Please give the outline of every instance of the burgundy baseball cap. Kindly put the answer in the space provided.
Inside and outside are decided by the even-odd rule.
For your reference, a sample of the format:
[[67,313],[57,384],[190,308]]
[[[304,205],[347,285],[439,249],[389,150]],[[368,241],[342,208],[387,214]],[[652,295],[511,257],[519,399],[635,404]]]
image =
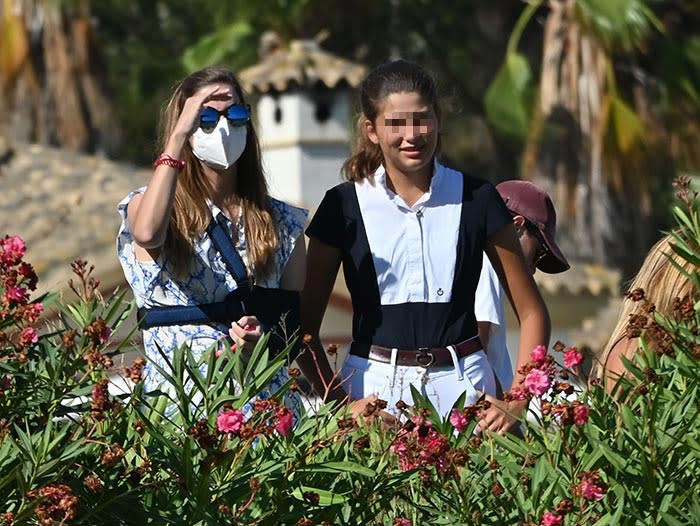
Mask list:
[[543,272],[552,274],[566,271],[571,267],[555,241],[556,223],[556,211],[548,194],[530,181],[510,180],[499,183],[496,187],[508,209],[514,213],[522,216],[537,227],[549,250],[547,255],[537,263],[537,268]]

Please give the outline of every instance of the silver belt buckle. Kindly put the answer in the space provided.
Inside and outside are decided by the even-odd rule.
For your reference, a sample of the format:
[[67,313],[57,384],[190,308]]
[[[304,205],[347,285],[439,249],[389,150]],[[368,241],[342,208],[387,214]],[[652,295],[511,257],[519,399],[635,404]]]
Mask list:
[[426,368],[431,366],[434,361],[434,356],[428,347],[421,347],[416,354],[415,360],[417,365],[421,366]]

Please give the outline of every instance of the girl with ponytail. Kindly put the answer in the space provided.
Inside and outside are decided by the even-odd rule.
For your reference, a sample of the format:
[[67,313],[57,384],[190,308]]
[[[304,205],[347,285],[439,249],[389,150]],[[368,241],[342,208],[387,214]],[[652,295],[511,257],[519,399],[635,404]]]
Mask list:
[[[433,78],[423,67],[405,60],[396,60],[380,65],[369,73],[360,86],[361,114],[357,121],[355,147],[342,169],[346,181],[327,191],[306,232],[309,237],[306,286],[302,294],[302,332],[312,335],[309,352],[299,356],[299,362],[312,384],[326,400],[352,402],[353,414],[359,414],[367,403],[380,399],[387,401],[387,412],[396,413],[396,402],[412,403],[411,386],[426,396],[442,415],[447,415],[463,393],[466,405],[475,403],[483,394],[496,395],[495,376],[479,341],[474,310],[474,298],[484,250],[489,256],[522,324],[521,353],[527,360],[530,350],[549,341],[549,316],[524,259],[509,212],[492,184],[442,165],[438,158],[442,115]],[[353,327],[349,355],[340,373],[334,376],[317,336],[341,262],[353,307]],[[514,425],[512,414],[525,408],[498,406],[494,399],[494,409],[485,416],[483,428],[503,432]]]

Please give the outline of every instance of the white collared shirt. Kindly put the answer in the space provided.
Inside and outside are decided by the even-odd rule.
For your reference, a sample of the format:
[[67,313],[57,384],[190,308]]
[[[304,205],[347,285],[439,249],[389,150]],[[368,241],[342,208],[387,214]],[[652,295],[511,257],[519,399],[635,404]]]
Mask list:
[[478,322],[489,322],[488,342],[485,350],[496,375],[504,390],[510,390],[513,378],[513,368],[507,346],[505,312],[504,307],[505,293],[498,277],[488,257],[484,253],[481,273],[475,296],[475,315]]
[[371,178],[356,183],[356,192],[376,272],[381,301],[385,305],[420,302],[435,303],[450,303],[455,269],[464,183],[462,174],[435,162],[434,174],[428,191],[412,206],[408,206],[403,199],[386,186],[386,171],[382,165]]

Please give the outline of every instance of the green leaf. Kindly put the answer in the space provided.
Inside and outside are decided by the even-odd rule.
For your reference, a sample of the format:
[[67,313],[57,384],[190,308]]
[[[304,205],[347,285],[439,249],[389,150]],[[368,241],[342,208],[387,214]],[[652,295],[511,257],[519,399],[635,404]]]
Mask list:
[[327,506],[341,504],[347,502],[349,498],[348,496],[342,495],[329,491],[307,486],[301,486],[292,490],[292,495],[296,498],[302,501],[306,501],[303,496],[304,493],[309,492],[318,494],[319,498],[318,506]]
[[15,432],[19,440],[17,446],[22,452],[28,456],[34,465],[36,465],[38,460],[32,439],[32,436],[29,432],[25,433],[22,429],[15,425]]
[[607,460],[613,467],[619,471],[623,471],[626,464],[626,459],[618,453],[606,443],[602,441],[595,441],[595,450],[597,450],[600,455],[604,456]]
[[[9,447],[11,443],[9,440],[5,442],[0,450],[0,458],[2,459],[2,463],[0,463],[0,467],[2,467],[0,478],[0,490],[12,483],[12,482],[18,474],[20,469],[20,465],[10,463],[11,460],[15,460],[16,454],[16,450],[11,452],[15,454],[11,458]],[[4,495],[8,493],[3,490]]]
[[297,473],[302,472],[322,472],[345,473],[345,472],[354,473],[367,477],[373,477],[377,476],[376,471],[351,461],[333,461],[321,463],[312,464],[294,469]]
[[628,153],[637,146],[646,142],[646,132],[643,124],[640,118],[632,108],[624,101],[620,98],[613,95],[610,101],[610,124],[613,128],[617,146],[621,152]]
[[[185,365],[185,373],[188,379],[192,381],[193,385],[188,394],[190,399],[193,399],[197,391],[202,394],[205,394],[208,390],[205,384],[205,376],[200,369],[200,361],[195,359],[191,353],[188,353],[188,359]],[[207,357],[211,352],[211,350],[202,354]]]
[[527,60],[522,54],[515,52],[507,55],[504,62],[491,83],[486,92],[484,100],[487,118],[498,131],[506,135],[522,139],[526,136],[531,116],[533,84],[531,69]]
[[592,33],[610,50],[620,50],[631,51],[636,47],[641,45],[649,35],[654,27],[663,29],[663,24],[654,16],[644,0],[578,0],[576,4],[578,16],[583,20],[582,26]]
[[494,433],[490,436],[496,443],[507,451],[516,455],[521,458],[524,458],[526,454],[532,452],[532,446],[515,435],[511,433],[500,435]]
[[547,488],[551,487],[551,483],[543,484],[548,479],[548,475],[551,469],[545,457],[540,457],[536,462],[535,466],[532,472],[531,483],[533,498],[539,500],[543,500],[543,491],[547,492]]
[[[425,396],[412,384],[409,385],[414,407],[416,408],[427,409],[429,413],[428,417],[437,431],[444,434],[447,432],[446,426],[443,425],[443,421],[437,409],[433,404],[429,397]],[[451,430],[451,423],[450,425],[450,432]]]
[[664,520],[660,523],[670,526],[688,526],[687,520],[681,521],[676,518],[672,515],[665,511],[660,511],[658,516]]
[[244,41],[253,34],[253,29],[246,21],[237,21],[213,33],[206,35],[184,52],[182,60],[184,66],[189,73],[207,66],[222,63],[225,57],[238,51]]

